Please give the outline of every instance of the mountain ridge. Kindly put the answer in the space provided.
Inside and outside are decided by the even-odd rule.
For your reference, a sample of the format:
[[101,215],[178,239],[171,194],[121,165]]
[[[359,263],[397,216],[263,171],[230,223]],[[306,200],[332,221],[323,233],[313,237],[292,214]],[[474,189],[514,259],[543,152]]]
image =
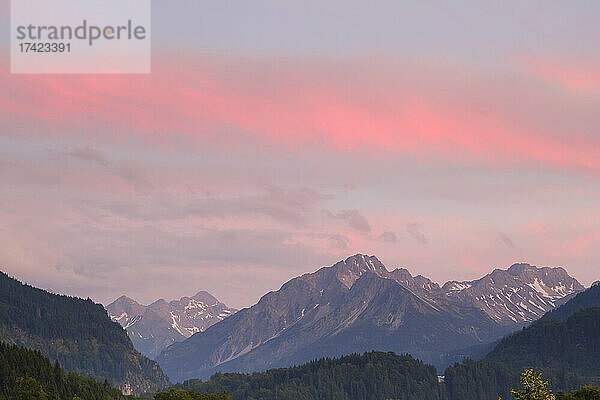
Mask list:
[[[536,275],[538,268],[531,266],[515,267],[510,274],[505,270],[494,271],[477,281],[470,281],[461,288],[444,289],[427,278],[418,275],[414,277],[405,269],[388,270],[376,257],[358,254],[337,263],[297,277],[283,284],[279,290],[267,293],[255,304],[193,336],[164,350],[157,359],[170,377],[177,380],[195,377],[205,377],[217,371],[250,371],[287,366],[323,356],[334,356],[346,353],[374,350],[409,352],[443,369],[441,353],[497,339],[554,307],[552,287],[564,287],[567,293],[583,287],[574,278],[550,268]],[[510,297],[529,301],[531,312],[515,314],[519,307],[510,301]],[[495,278],[506,285],[498,288],[493,284]],[[502,303],[506,313],[497,312]],[[514,292],[512,296],[502,294],[507,290]]]
[[106,307],[107,312],[112,320],[119,323],[126,330],[134,345],[141,353],[153,359],[165,348],[173,343],[184,340],[197,332],[203,331],[213,324],[235,313],[236,309],[228,307],[206,291],[201,290],[191,297],[185,296],[169,302],[161,298],[146,306],[125,295],[121,296]]

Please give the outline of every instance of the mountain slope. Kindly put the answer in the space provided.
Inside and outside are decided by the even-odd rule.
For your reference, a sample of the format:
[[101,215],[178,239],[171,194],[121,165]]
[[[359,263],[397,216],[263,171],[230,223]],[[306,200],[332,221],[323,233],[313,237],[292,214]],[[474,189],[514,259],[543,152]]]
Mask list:
[[393,280],[382,278],[371,272],[365,272],[344,296],[336,308],[319,317],[313,318],[305,313],[305,317],[256,349],[220,365],[218,370],[241,371],[263,370],[270,368],[296,364],[324,356],[337,356],[376,349],[398,352],[408,352],[426,361],[437,361],[440,353],[463,346],[495,333],[497,326],[477,309],[461,309],[462,313],[437,305],[429,304]]
[[53,364],[38,351],[29,350],[21,347],[8,345],[0,342],[0,398],[12,398],[19,378],[33,378],[51,398],[64,399],[72,399],[76,396],[88,400],[120,400],[125,398],[119,390],[89,378],[85,378],[75,373],[66,374],[60,365]]
[[500,362],[514,369],[526,367],[542,367],[568,370],[586,376],[600,376],[600,307],[583,309],[564,321],[540,321],[518,333],[504,338],[485,358]]
[[79,372],[83,375],[102,380],[107,379],[110,383],[126,392],[138,393],[149,390],[159,389],[167,385],[168,381],[157,364],[138,353],[134,348],[125,331],[117,324],[111,321],[103,307],[89,300],[57,295],[23,284],[9,277],[5,273],[0,273],[0,340],[5,342],[39,350],[52,360],[58,360],[66,370]]
[[462,282],[452,281],[443,285],[441,295],[465,304],[471,305],[482,310],[495,321],[503,325],[509,325],[530,322],[536,320],[558,305],[560,299],[584,289],[582,285],[562,268],[537,267],[522,263],[513,265],[507,270],[496,269],[491,273],[478,280]]
[[[492,283],[497,278],[494,274],[481,282],[472,282],[458,290],[456,286],[447,284],[445,289],[421,276],[414,277],[404,269],[389,270],[375,257],[356,255],[334,265],[293,279],[282,286],[280,290],[266,294],[256,305],[241,311],[180,343],[176,343],[163,351],[158,360],[168,375],[177,380],[198,377],[206,377],[217,371],[251,371],[286,366],[324,356],[333,356],[376,349],[385,351],[408,352],[441,368],[445,367],[444,353],[491,341],[518,327],[517,323],[508,317],[492,318],[489,314],[491,301],[478,301],[486,292],[488,297],[499,291]],[[518,271],[515,267],[501,283],[511,282],[512,287],[519,285],[519,290],[528,294],[539,286],[544,290],[548,287],[564,287],[565,295],[581,286],[561,269],[555,277],[552,269],[542,270],[533,267]],[[551,307],[550,300],[545,300],[545,307]],[[538,293],[536,297],[541,303],[544,299]],[[505,300],[508,309],[509,295]]]
[[141,305],[132,299],[122,296],[106,307],[112,320],[119,323],[127,332],[133,343],[135,348],[143,354],[153,359],[157,357],[163,349],[175,342],[183,341],[195,333],[200,332],[236,312],[237,310],[228,307],[206,292],[202,291],[191,297],[183,297],[179,300],[172,301],[168,303],[161,298],[148,306]]
[[[292,279],[275,292],[268,293],[254,306],[247,308],[180,343],[176,343],[163,351],[157,360],[171,378],[178,380],[196,377],[207,377],[217,371],[251,371],[286,366],[316,358],[373,350],[408,352],[442,369],[449,364],[445,355],[455,350],[493,341],[521,326],[524,321],[551,307],[560,294],[569,294],[582,287],[562,269],[539,268],[518,264],[507,271],[497,270],[478,281],[446,284],[442,287],[421,276],[414,277],[405,269],[388,270],[376,257],[356,255],[329,267]],[[514,301],[523,302],[527,297],[539,307],[537,312],[523,313],[523,319],[512,318]],[[506,312],[499,313],[500,304]],[[509,290],[513,295],[502,295]]]

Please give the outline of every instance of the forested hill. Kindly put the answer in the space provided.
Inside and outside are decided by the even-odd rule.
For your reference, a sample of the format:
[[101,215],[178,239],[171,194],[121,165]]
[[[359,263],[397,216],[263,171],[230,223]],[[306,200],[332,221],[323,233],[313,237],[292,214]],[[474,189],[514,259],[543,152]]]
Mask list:
[[158,390],[168,385],[168,380],[156,363],[148,359],[135,350],[125,331],[118,324],[111,321],[102,305],[78,298],[56,295],[21,283],[0,272],[0,340],[40,351],[52,360],[58,360],[67,371],[75,371],[102,381],[106,379],[113,385],[127,392],[139,393],[151,390]]
[[51,399],[72,399],[76,396],[86,400],[119,400],[125,398],[119,390],[111,387],[106,383],[100,383],[90,378],[85,378],[74,372],[67,373],[57,364],[53,364],[39,352],[11,345],[0,343],[0,398],[37,398],[44,398],[43,396],[33,397],[35,393],[39,395],[41,391]]
[[550,320],[565,321],[574,314],[586,308],[596,307],[600,307],[600,283],[596,283],[586,290],[578,294],[563,305],[545,314],[540,320]]
[[550,320],[537,322],[520,332],[506,337],[488,354],[487,359],[498,361],[514,369],[526,367],[542,367],[568,370],[586,376],[600,376],[600,307],[585,309],[576,313],[563,322]]
[[398,356],[393,353],[371,352],[361,355],[355,354],[338,358],[325,358],[294,367],[269,370],[265,372],[249,374],[233,373],[216,373],[208,381],[190,380],[177,387],[185,389],[211,393],[228,391],[234,400],[251,400],[255,399],[268,400],[313,400],[320,399],[359,400],[401,399],[420,400],[444,400],[443,386],[439,384],[435,368],[418,361],[407,355]]
[[[372,400],[395,399],[421,400],[497,400],[499,394],[504,399],[512,398],[510,390],[520,387],[521,369],[511,369],[499,362],[485,359],[480,361],[466,360],[447,369],[444,381],[439,382],[434,368],[414,359],[408,355],[397,355],[393,353],[371,352],[361,355],[355,354],[339,358],[325,358],[294,367],[269,370],[265,372],[249,374],[233,373],[216,373],[208,381],[190,380],[176,386],[180,389],[205,393],[228,391],[234,400],[338,400]],[[551,389],[557,394],[559,390],[572,391],[588,384],[598,386],[600,380],[588,377],[582,377],[569,371],[544,368],[535,368],[544,373],[544,379],[549,380]]]

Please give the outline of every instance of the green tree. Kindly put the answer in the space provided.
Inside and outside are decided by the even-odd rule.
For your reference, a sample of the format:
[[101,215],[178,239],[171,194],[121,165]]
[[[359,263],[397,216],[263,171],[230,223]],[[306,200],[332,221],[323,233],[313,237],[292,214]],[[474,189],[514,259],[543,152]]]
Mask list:
[[17,384],[15,388],[13,397],[10,399],[15,400],[48,400],[48,395],[43,391],[42,387],[38,381],[33,378],[17,378]]
[[231,400],[231,398],[226,392],[218,394],[211,394],[201,393],[191,390],[185,390],[172,388],[167,391],[157,392],[154,396],[154,400]]
[[187,391],[172,388],[166,391],[159,392],[154,394],[154,400],[193,400],[191,396],[189,395]]
[[517,391],[511,389],[511,394],[515,400],[555,400],[556,398],[550,391],[548,387],[548,383],[542,379],[542,374],[535,374],[532,369],[526,369],[521,375],[520,381],[523,388]]
[[600,388],[588,386],[586,386],[577,391],[573,391],[567,394],[560,391],[557,396],[557,400],[600,400]]

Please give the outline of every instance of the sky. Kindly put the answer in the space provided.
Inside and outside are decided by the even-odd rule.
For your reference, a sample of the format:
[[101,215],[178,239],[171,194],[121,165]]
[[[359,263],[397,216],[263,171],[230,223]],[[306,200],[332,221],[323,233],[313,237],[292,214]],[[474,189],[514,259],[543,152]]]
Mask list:
[[0,199],[0,269],[22,280],[51,291],[88,298],[107,304],[124,293],[146,305],[158,298],[173,299],[206,290],[233,307],[247,307],[291,278],[327,266],[356,253],[375,255],[390,269],[403,266],[438,282],[474,279],[518,261],[543,266],[563,266],[586,286],[600,278],[600,26],[600,2],[591,1],[430,1],[159,1],[152,2],[152,73],[148,75],[14,75],[9,73],[9,1],[0,0]]

